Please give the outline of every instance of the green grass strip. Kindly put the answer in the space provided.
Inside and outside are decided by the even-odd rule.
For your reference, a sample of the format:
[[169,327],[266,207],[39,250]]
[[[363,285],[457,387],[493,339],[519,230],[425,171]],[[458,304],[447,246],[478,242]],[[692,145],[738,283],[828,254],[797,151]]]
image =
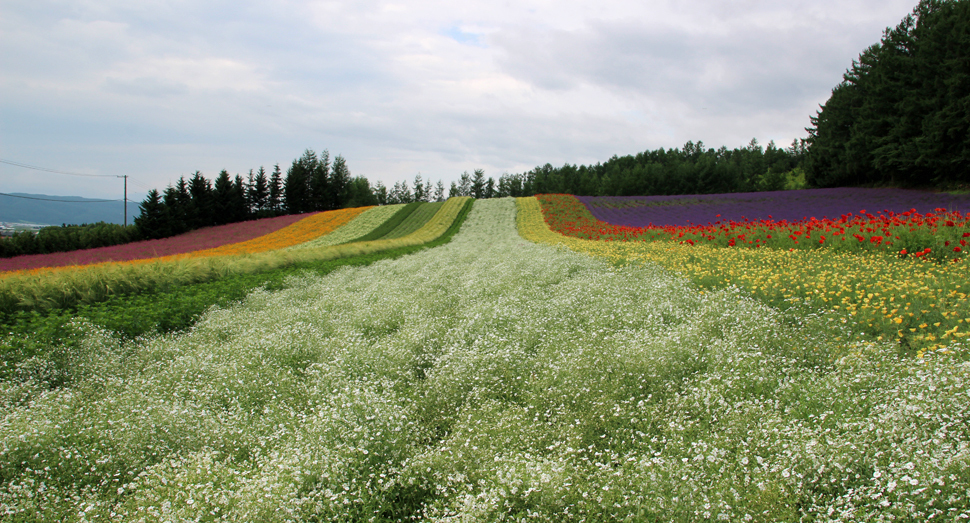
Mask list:
[[394,239],[403,237],[416,231],[426,224],[439,210],[443,206],[444,202],[429,202],[423,203],[392,231],[380,239]]
[[415,202],[404,205],[397,213],[378,227],[367,233],[345,243],[351,243],[372,241],[381,239],[395,229],[411,215],[415,211],[421,206],[421,202]]
[[331,233],[305,243],[291,247],[291,249],[299,249],[337,245],[356,241],[356,239],[369,233],[382,225],[390,219],[406,205],[403,204],[390,205],[373,207],[362,213],[349,223]]
[[[381,260],[392,259],[448,243],[460,228],[471,209],[474,199],[465,199],[452,205],[460,207],[447,228],[437,228],[440,232],[429,241],[335,259],[306,261],[257,273],[232,274],[213,281],[186,285],[162,292],[113,296],[99,303],[80,305],[76,307],[43,311],[21,311],[0,316],[0,380],[22,381],[24,372],[36,372],[25,368],[41,368],[45,375],[33,377],[56,387],[65,385],[75,350],[84,338],[84,329],[77,328],[76,319],[85,320],[128,338],[178,331],[191,327],[205,311],[214,306],[225,307],[244,298],[256,288],[275,290],[287,287],[287,277],[307,271],[325,275],[343,266],[364,266]],[[24,362],[42,360],[44,365],[24,365]]]

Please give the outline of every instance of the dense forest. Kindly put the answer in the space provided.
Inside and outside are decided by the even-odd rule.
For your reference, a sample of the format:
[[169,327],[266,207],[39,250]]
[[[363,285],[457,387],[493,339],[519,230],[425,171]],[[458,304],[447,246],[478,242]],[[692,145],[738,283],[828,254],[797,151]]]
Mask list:
[[845,73],[842,82],[834,88],[829,99],[810,121],[806,169],[808,183],[814,186],[845,186],[875,184],[899,186],[957,186],[970,182],[970,0],[923,0],[896,28],[886,30],[880,42],[867,48]]
[[133,228],[116,230],[103,224],[43,229],[40,234],[21,233],[0,242],[0,256],[51,252],[171,236],[195,229],[256,218],[360,206],[442,200],[453,195],[486,198],[554,193],[585,195],[647,195],[702,194],[863,185],[961,187],[970,181],[970,0],[923,0],[896,28],[887,28],[880,42],[865,49],[811,120],[807,139],[796,139],[786,148],[771,142],[762,147],[755,138],[743,148],[706,148],[702,142],[688,142],[681,148],[648,150],[590,165],[539,166],[526,172],[486,178],[483,169],[462,173],[446,192],[442,180],[435,184],[418,174],[411,183],[400,181],[390,187],[351,174],[345,158],[307,150],[283,173],[278,163],[270,173],[261,167],[244,177],[223,171],[211,182],[199,171],[160,192],[153,189],[142,203]]

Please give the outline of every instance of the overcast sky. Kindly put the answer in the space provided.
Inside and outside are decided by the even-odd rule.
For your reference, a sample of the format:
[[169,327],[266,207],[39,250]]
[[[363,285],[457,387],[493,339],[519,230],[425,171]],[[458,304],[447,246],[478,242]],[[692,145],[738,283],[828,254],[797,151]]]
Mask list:
[[[774,0],[453,2],[428,0],[396,2],[83,0],[4,0],[0,5],[0,159],[62,171],[106,175],[130,175],[132,193],[160,188],[199,169],[211,179],[222,169],[245,175],[250,169],[279,163],[283,170],[307,148],[344,155],[352,172],[391,184],[417,175],[450,183],[463,171],[483,168],[488,176],[524,171],[541,164],[592,163],[649,149],[681,147],[689,139],[709,146],[741,147],[753,138],[785,146],[806,135],[804,128],[856,57],[913,9],[917,0]],[[0,191],[118,198],[121,180],[65,176],[0,164]]]

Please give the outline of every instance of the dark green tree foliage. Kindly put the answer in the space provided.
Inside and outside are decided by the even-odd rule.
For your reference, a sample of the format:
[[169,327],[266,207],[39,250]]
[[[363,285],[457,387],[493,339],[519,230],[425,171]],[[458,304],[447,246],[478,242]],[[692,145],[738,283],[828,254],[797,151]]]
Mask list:
[[867,48],[847,71],[829,99],[811,120],[808,142],[807,181],[816,186],[883,184],[908,186],[961,184],[970,181],[970,0],[923,0],[896,28],[886,30],[880,42]]
[[481,199],[485,197],[485,185],[484,170],[480,169],[475,169],[471,184],[471,195],[477,199]]
[[[218,201],[222,201],[220,196],[214,193],[212,183],[203,176],[201,172],[196,171],[188,183],[189,199],[187,207],[187,225],[190,230],[208,226],[216,222],[218,218],[215,205]],[[228,175],[224,170],[223,174]]]
[[345,207],[350,208],[379,205],[378,198],[370,186],[369,182],[366,177],[360,176],[356,176],[351,179],[347,187],[347,195],[348,199]]
[[268,206],[272,215],[282,214],[284,207],[284,193],[282,173],[278,163],[274,167],[270,180],[269,187],[269,201]]
[[288,169],[284,189],[284,204],[287,214],[297,214],[313,211],[311,184],[313,173],[317,169],[319,161],[314,151],[307,149],[301,157],[293,161],[292,166]]
[[229,174],[226,170],[222,170],[216,180],[214,186],[215,215],[210,225],[219,225],[226,224],[231,222],[231,213],[233,186],[233,182]]
[[351,174],[345,160],[341,155],[337,155],[334,159],[330,175],[327,205],[319,210],[330,210],[344,208],[347,203],[349,198],[348,185],[350,184]]
[[[557,168],[548,163],[521,174],[502,174],[492,192],[493,197],[524,196],[546,193],[565,193],[581,195],[625,196],[642,195],[705,194],[790,189],[804,187],[799,181],[805,156],[806,143],[795,140],[789,148],[778,148],[772,141],[764,149],[755,139],[747,147],[731,150],[726,148],[708,149],[700,142],[687,142],[682,149],[659,149],[621,157],[615,156],[601,164],[579,166],[568,164]],[[461,185],[453,184],[451,195],[464,195],[461,187],[467,183],[470,196],[475,195],[471,178],[464,172]],[[484,196],[488,194],[487,180],[481,191]]]
[[314,164],[308,163],[310,182],[310,205],[307,211],[320,211],[333,209],[335,199],[334,188],[332,182],[330,159],[328,150],[324,150]]
[[140,211],[139,216],[134,219],[134,225],[144,239],[155,239],[167,237],[168,231],[166,209],[159,193],[156,189],[152,189],[147,195],[145,200],[139,205]]
[[258,217],[263,217],[270,216],[269,201],[270,194],[269,181],[265,169],[261,166],[254,176],[252,169],[250,172],[247,190],[247,203],[250,213]]
[[[32,254],[44,254],[105,247],[137,241],[143,239],[137,226],[126,226],[102,222],[92,224],[54,226],[42,228],[38,232],[26,231],[14,233],[12,237],[0,239],[0,258]],[[157,191],[153,191],[155,200],[160,203]]]
[[246,198],[247,188],[241,176],[237,174],[234,178],[230,191],[229,198],[229,218],[227,223],[234,223],[247,220],[251,217],[249,210],[249,206]]

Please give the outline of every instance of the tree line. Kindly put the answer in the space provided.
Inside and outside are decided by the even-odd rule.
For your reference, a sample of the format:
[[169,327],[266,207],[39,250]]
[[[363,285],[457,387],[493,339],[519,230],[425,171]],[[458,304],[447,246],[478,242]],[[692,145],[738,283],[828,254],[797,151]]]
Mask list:
[[57,227],[45,227],[37,231],[25,231],[15,232],[11,237],[0,240],[0,258],[4,258],[30,254],[45,254],[57,252],[64,252],[82,249],[104,247],[132,242],[142,239],[136,227],[125,227],[118,224],[99,222],[92,224],[70,225],[65,224]]
[[923,0],[897,27],[885,30],[880,42],[868,47],[845,73],[828,100],[811,119],[808,141],[807,181],[814,186],[880,185],[953,187],[970,183],[970,0]]

